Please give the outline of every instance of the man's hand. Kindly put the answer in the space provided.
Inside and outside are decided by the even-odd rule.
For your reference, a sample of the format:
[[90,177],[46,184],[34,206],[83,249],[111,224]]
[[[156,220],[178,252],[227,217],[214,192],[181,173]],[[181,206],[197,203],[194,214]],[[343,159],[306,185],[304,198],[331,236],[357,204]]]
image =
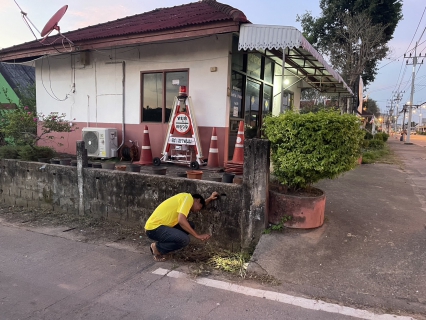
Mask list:
[[210,203],[212,200],[216,200],[219,196],[219,193],[215,191],[214,191],[209,198],[207,198],[205,202],[206,202],[206,205]]
[[218,198],[219,194],[218,192],[214,191],[209,198],[212,200],[214,200]]
[[202,240],[200,241],[205,241],[209,239],[211,236],[212,235],[206,234],[200,234],[202,235],[198,235],[197,239]]

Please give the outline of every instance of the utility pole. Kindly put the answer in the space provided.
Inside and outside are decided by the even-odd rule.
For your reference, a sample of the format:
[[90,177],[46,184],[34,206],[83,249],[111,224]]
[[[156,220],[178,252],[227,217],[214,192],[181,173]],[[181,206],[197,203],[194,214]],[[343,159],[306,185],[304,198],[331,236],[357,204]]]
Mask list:
[[[416,66],[418,63],[417,59],[421,57],[421,53],[417,58],[417,46],[418,42],[417,41],[414,50],[414,56],[412,56],[410,52],[409,58],[404,55],[404,57],[407,58],[407,65],[413,65],[411,91],[409,105],[408,116],[407,135],[406,144],[411,144],[410,139],[411,129],[412,113],[412,109],[414,102],[414,97],[415,75],[415,70]],[[409,59],[412,59],[412,63],[408,63],[408,58]],[[420,40],[424,33],[426,29],[426,28],[425,28],[420,38]],[[422,62],[418,64],[423,64],[423,59],[422,61]]]
[[[395,91],[397,92],[392,92],[394,93],[394,97],[393,99],[396,103],[395,121],[394,128],[395,134],[397,131],[397,124],[399,116],[399,104],[402,99],[402,97],[405,92],[406,91]],[[405,121],[405,118],[402,120]]]

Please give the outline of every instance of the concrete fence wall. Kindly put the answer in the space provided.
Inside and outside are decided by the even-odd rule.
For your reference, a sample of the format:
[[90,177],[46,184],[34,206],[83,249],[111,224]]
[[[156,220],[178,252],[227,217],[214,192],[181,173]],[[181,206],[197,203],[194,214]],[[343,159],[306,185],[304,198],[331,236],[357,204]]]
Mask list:
[[87,168],[87,158],[83,141],[77,143],[77,154],[79,161],[77,167],[2,159],[0,165],[0,203],[31,208],[43,208],[71,214],[84,214],[108,219],[128,224],[143,225],[155,208],[164,200],[180,192],[198,193],[207,197],[214,191],[218,191],[221,195],[219,200],[213,202],[205,209],[198,213],[191,213],[189,219],[195,222],[197,232],[212,233],[211,243],[235,251],[249,248],[257,242],[267,222],[267,185],[269,177],[269,143],[264,140],[253,139],[245,141],[244,180],[242,185],[230,184],[199,180],[192,180],[175,177],[152,175],[148,174]]

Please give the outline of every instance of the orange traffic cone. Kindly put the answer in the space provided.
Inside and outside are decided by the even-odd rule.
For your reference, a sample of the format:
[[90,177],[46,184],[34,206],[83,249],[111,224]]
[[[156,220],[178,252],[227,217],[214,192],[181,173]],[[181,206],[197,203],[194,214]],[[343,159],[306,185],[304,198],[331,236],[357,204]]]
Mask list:
[[207,165],[207,167],[214,168],[220,167],[219,166],[219,160],[218,145],[216,129],[217,128],[213,127],[211,140],[208,158]]
[[136,164],[145,165],[153,164],[152,151],[151,152],[150,140],[149,135],[148,128],[145,124],[145,126],[143,134],[143,141],[141,149],[141,152],[140,161]]
[[230,162],[237,164],[243,164],[244,158],[244,121],[240,121],[239,126],[238,133],[237,137],[232,161]]

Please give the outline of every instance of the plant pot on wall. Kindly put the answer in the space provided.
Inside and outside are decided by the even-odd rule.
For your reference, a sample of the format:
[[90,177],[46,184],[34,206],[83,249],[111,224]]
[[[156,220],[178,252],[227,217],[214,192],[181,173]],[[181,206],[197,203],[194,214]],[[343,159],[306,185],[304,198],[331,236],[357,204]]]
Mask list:
[[243,177],[241,176],[235,176],[233,180],[234,185],[235,184],[239,184],[240,186],[243,182]]
[[115,163],[113,162],[103,162],[101,165],[103,169],[114,170],[115,166]]
[[200,179],[198,180],[202,179],[203,171],[197,170],[192,170],[194,171],[189,171],[185,172],[187,173],[187,178],[190,179]]
[[283,220],[287,220],[284,225],[291,228],[296,228],[307,229],[316,228],[322,226],[324,222],[324,217],[326,197],[323,191],[312,187],[311,193],[307,193],[307,192],[299,194],[285,193],[281,191],[276,187],[270,186],[269,197],[269,222],[273,224],[280,224]]
[[227,183],[233,183],[233,180],[235,176],[235,174],[229,173],[224,173],[222,177],[222,182]]
[[70,165],[71,163],[71,159],[69,158],[65,158],[67,159],[60,159],[60,164],[63,165]]
[[[91,162],[91,167],[96,168],[102,168],[102,164],[99,162],[93,162],[92,164]],[[90,168],[90,164],[89,162],[89,166]]]
[[133,172],[140,172],[141,168],[141,165],[134,164],[130,164],[126,166],[126,171]]
[[115,165],[115,169],[119,171],[126,171],[126,165]]
[[166,175],[167,171],[167,168],[161,167],[153,167],[152,169],[154,174],[161,175]]

